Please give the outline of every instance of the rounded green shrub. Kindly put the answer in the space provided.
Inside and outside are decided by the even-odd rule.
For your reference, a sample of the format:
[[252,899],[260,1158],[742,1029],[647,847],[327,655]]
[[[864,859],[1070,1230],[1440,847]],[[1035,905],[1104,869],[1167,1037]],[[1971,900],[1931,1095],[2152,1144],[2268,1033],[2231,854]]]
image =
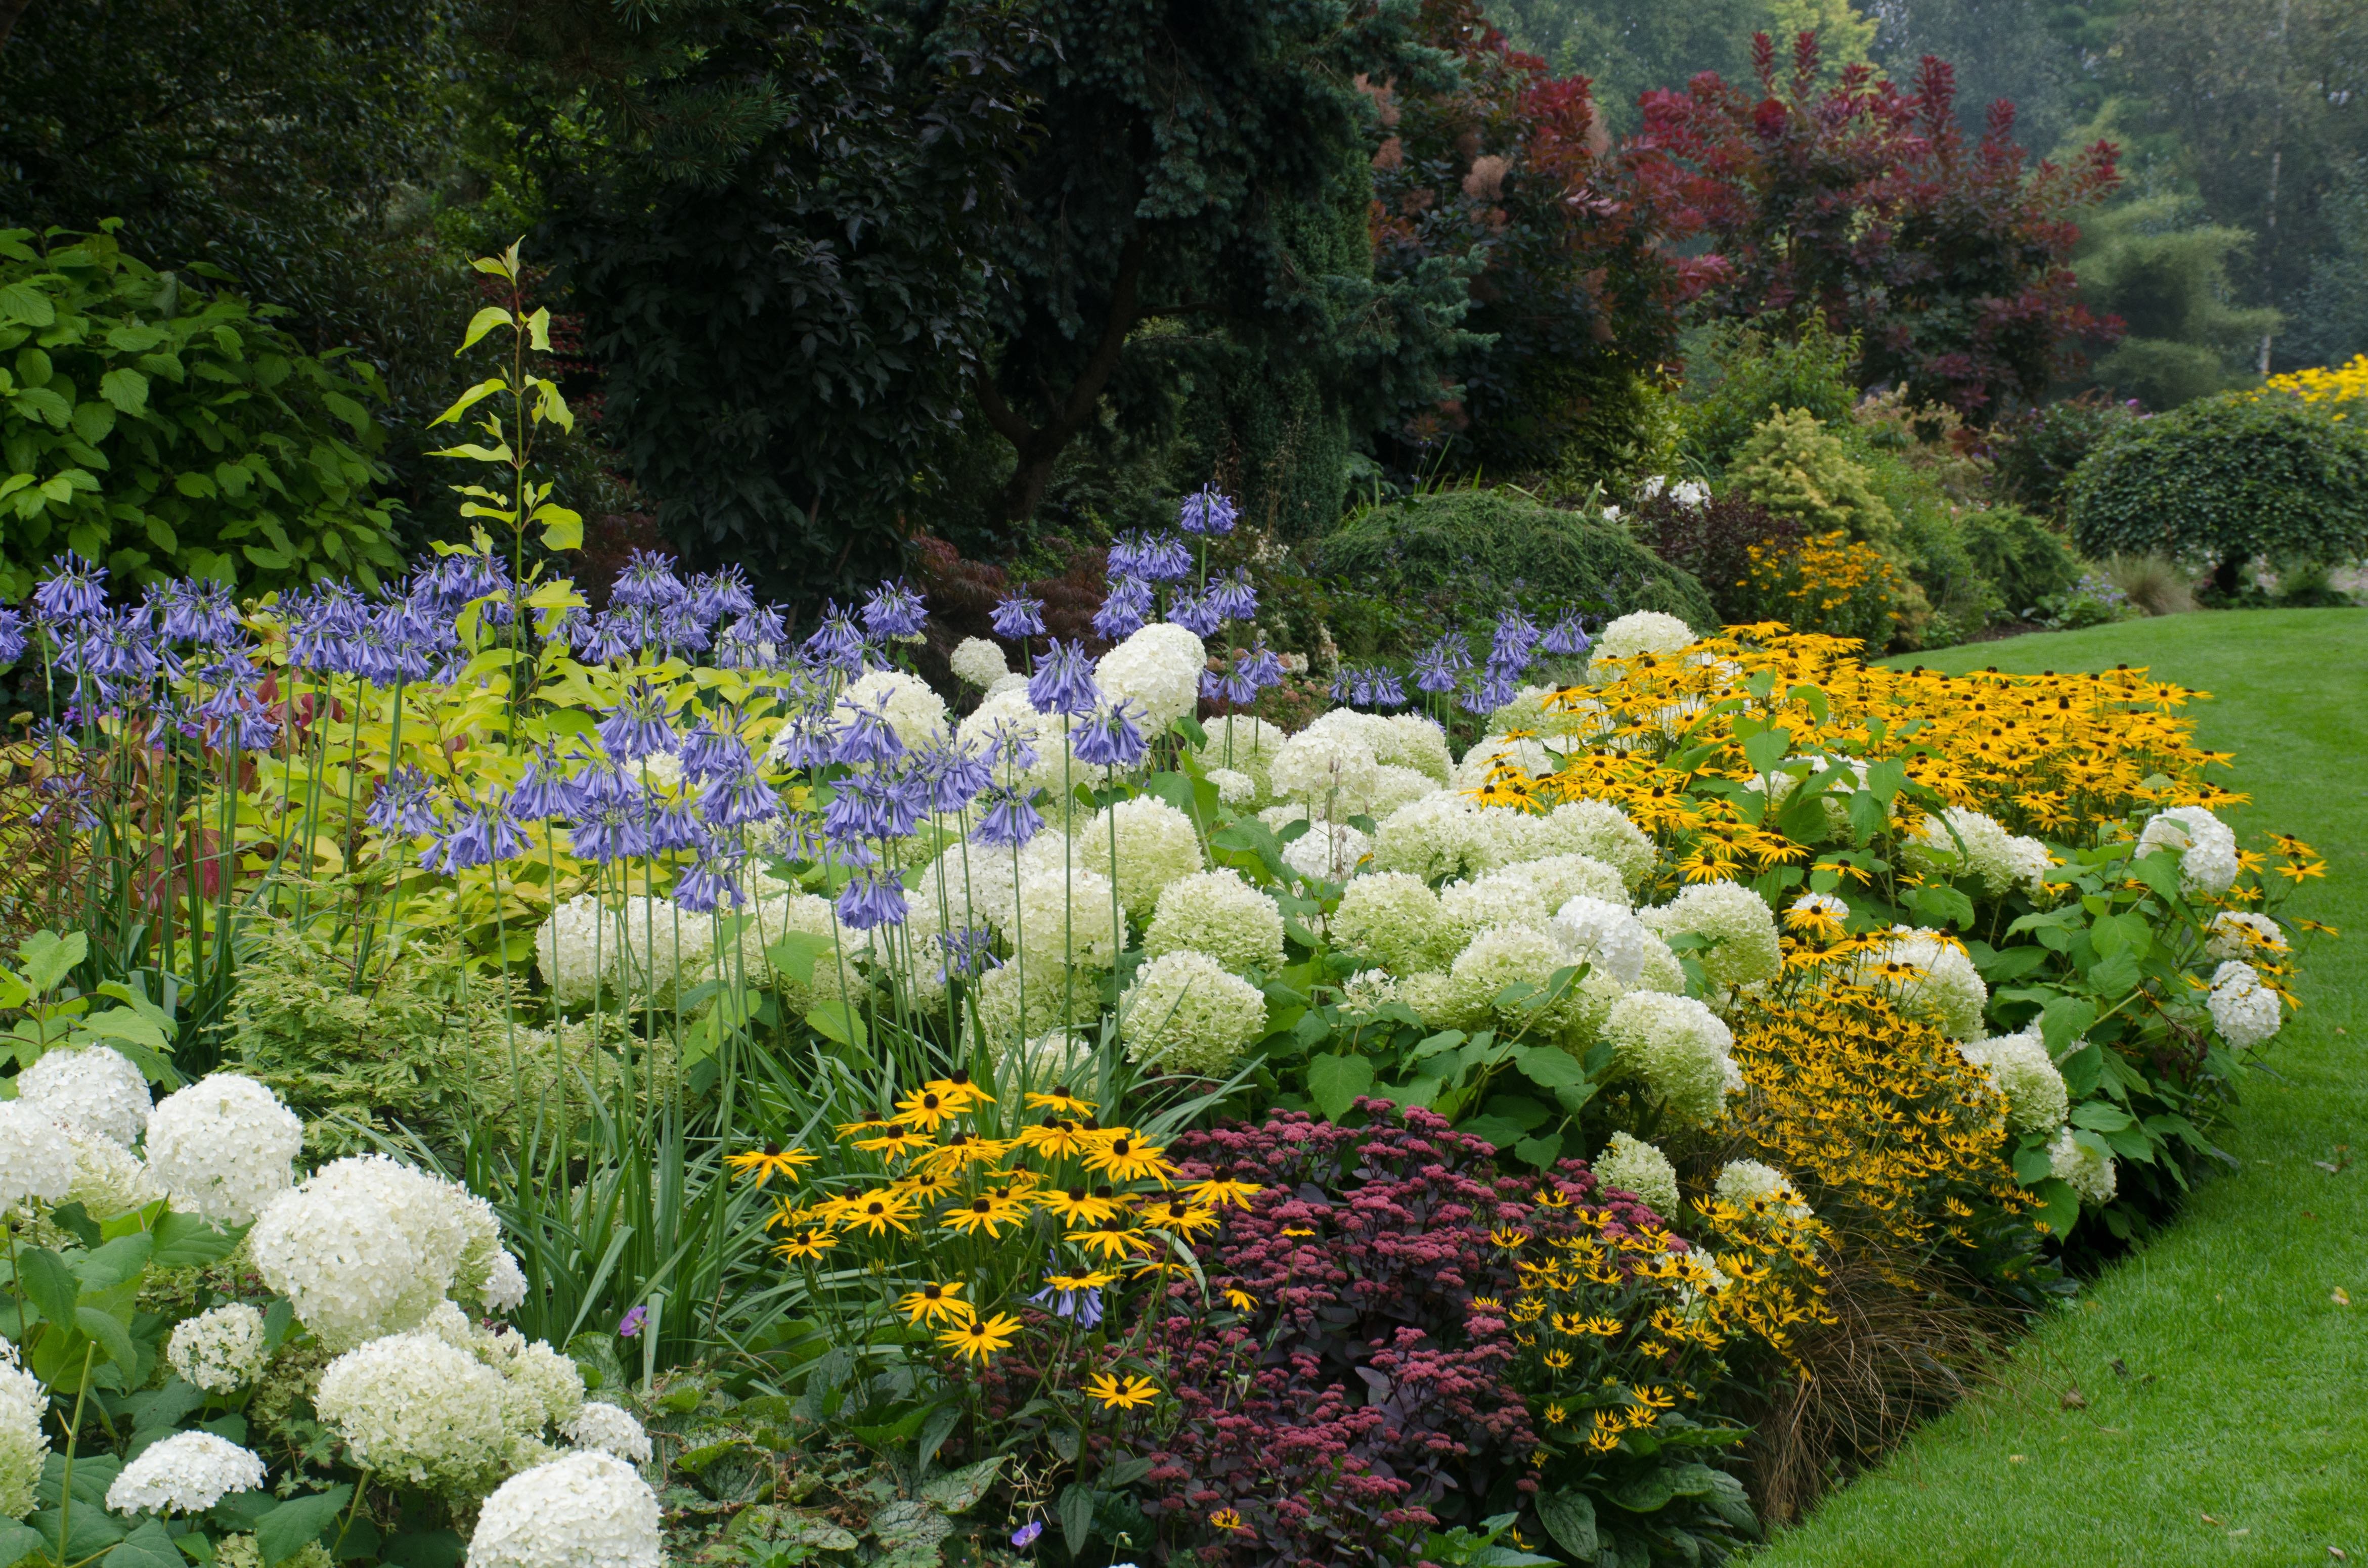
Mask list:
[[[1645,608],[1676,615],[1699,631],[1709,631],[1722,624],[1708,595],[1695,576],[1657,558],[1618,528],[1598,518],[1555,509],[1517,491],[1470,489],[1419,495],[1366,509],[1342,525],[1319,547],[1318,569],[1351,590],[1334,596],[1345,608],[1362,598],[1410,609],[1418,604],[1450,624],[1466,625],[1493,617],[1509,597],[1547,614],[1566,607],[1610,617]],[[1383,635],[1370,652],[1386,652],[1397,639]]]
[[2368,551],[2368,431],[2289,396],[2237,392],[2204,399],[2123,428],[2079,463],[2067,486],[2067,511],[2077,545],[2091,557],[2154,552],[2214,566],[2221,592],[2235,590],[2244,564],[2258,555],[2290,563],[2340,561]]
[[2081,562],[2066,540],[2045,522],[2017,507],[2003,506],[1967,513],[1958,521],[1962,542],[1975,569],[1996,587],[2009,614],[2021,615],[2045,599],[2075,587],[2081,575]]

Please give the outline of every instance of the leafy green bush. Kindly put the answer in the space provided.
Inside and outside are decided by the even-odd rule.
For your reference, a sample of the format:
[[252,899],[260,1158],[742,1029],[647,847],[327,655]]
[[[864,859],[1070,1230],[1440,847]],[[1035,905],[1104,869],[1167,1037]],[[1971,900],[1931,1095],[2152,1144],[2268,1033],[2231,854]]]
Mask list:
[[336,575],[375,585],[377,571],[400,569],[401,558],[387,541],[391,510],[372,494],[387,472],[375,457],[384,439],[366,403],[384,395],[374,371],[362,362],[309,356],[268,319],[274,312],[124,256],[111,224],[101,233],[65,236],[38,251],[29,230],[0,230],[0,596],[17,599],[31,588],[37,565],[70,548],[133,584],[185,574],[268,588]]
[[[1609,617],[1645,608],[1676,615],[1702,631],[1721,624],[1708,596],[1694,576],[1658,559],[1619,528],[1599,519],[1553,508],[1515,491],[1471,489],[1418,495],[1365,510],[1347,522],[1321,544],[1318,567],[1327,576],[1347,580],[1360,591],[1337,595],[1344,649],[1354,653],[1411,652],[1394,619],[1417,599],[1452,625],[1463,626],[1493,617],[1509,597],[1543,608],[1567,606]],[[1374,621],[1373,647],[1351,646],[1351,636],[1363,630],[1352,617],[1360,599],[1393,615]]]
[[579,1123],[588,1115],[587,1090],[598,1081],[587,1024],[565,1026],[566,1061],[561,1062],[554,1030],[511,1024],[523,1000],[515,982],[484,974],[463,975],[460,945],[446,936],[358,957],[350,938],[333,947],[283,922],[263,926],[245,961],[231,1017],[230,1051],[235,1068],[268,1085],[305,1119],[308,1152],[320,1159],[371,1150],[370,1131],[409,1131],[440,1148],[456,1146],[461,1132],[481,1128],[516,1133],[541,1108],[554,1124],[564,1114]]
[[1831,334],[1821,318],[1813,317],[1792,341],[1769,335],[1764,330],[1724,325],[1710,329],[1691,347],[1689,377],[1681,396],[1681,447],[1684,454],[1714,473],[1725,472],[1757,429],[1778,409],[1804,409],[1828,425],[1846,421],[1858,396],[1852,371],[1860,350],[1857,338]]
[[2091,556],[2152,551],[2215,566],[2215,587],[2225,594],[2237,589],[2242,566],[2257,555],[2290,563],[2339,561],[2368,551],[2368,431],[2292,397],[2235,393],[2202,400],[2124,429],[2083,460],[2066,489],[2075,541]]
[[2017,507],[2002,506],[1967,514],[1959,520],[1960,538],[1975,567],[1997,588],[2008,613],[2021,615],[2048,598],[2071,589],[2081,579],[2081,562],[2065,539],[2047,524]]
[[1898,517],[1874,489],[1871,470],[1855,456],[1850,445],[1807,408],[1773,410],[1736,451],[1729,476],[1733,491],[1776,515],[1794,519],[1811,535],[1840,530],[1896,554],[1901,545]]
[[2090,394],[2021,412],[1998,421],[1988,435],[1997,483],[2008,498],[2040,514],[2061,521],[2064,514],[2064,488],[2079,463],[2104,440],[2142,418],[2135,406]]

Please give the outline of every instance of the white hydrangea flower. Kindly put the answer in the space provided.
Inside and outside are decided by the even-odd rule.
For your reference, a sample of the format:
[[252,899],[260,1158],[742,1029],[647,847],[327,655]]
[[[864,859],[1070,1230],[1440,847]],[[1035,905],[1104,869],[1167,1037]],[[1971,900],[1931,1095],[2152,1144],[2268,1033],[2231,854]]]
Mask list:
[[313,1402],[318,1415],[345,1439],[356,1461],[386,1477],[442,1490],[472,1490],[500,1475],[512,1450],[514,1432],[506,1416],[507,1381],[475,1355],[430,1332],[417,1331],[373,1339],[336,1358],[321,1374]]
[[1680,619],[1662,612],[1636,611],[1614,619],[1601,631],[1591,646],[1588,671],[1591,679],[1606,673],[1606,661],[1633,658],[1641,653],[1662,655],[1677,653],[1698,641],[1691,628]]
[[1604,1037],[1615,1049],[1620,1067],[1642,1080],[1679,1126],[1708,1126],[1723,1117],[1733,1040],[1729,1028],[1698,1000],[1646,991],[1634,991],[1614,1002],[1602,1027]]
[[1509,767],[1532,778],[1560,771],[1562,760],[1535,738],[1514,738],[1494,733],[1475,742],[1451,776],[1450,787],[1457,791],[1481,789],[1501,767]]
[[1269,766],[1269,787],[1276,795],[1299,801],[1337,819],[1361,812],[1381,781],[1380,764],[1370,744],[1362,737],[1339,727],[1319,729],[1313,727],[1291,737],[1278,748]]
[[1380,821],[1372,854],[1375,869],[1408,873],[1428,881],[1486,871],[1512,858],[1506,854],[1510,833],[1499,821],[1520,819],[1520,813],[1486,808],[1454,791],[1442,791],[1407,804]]
[[292,1161],[302,1144],[302,1123],[264,1085],[241,1074],[217,1072],[158,1102],[152,1114],[145,1141],[149,1178],[181,1207],[223,1225],[255,1221],[263,1205],[290,1185]]
[[403,1331],[418,1324],[457,1288],[470,1297],[481,1293],[498,1251],[498,1224],[488,1205],[458,1187],[376,1154],[336,1160],[269,1204],[248,1238],[257,1268],[269,1287],[288,1297],[303,1324],[334,1350]]
[[1446,942],[1460,948],[1484,930],[1496,926],[1529,926],[1543,930],[1551,917],[1552,906],[1545,903],[1536,886],[1507,870],[1487,873],[1474,881],[1452,882],[1439,891],[1440,914],[1446,926]]
[[136,1155],[108,1137],[65,1129],[63,1132],[74,1153],[75,1172],[63,1201],[80,1203],[92,1219],[105,1221],[144,1207],[161,1196],[149,1176],[147,1168]]
[[1220,802],[1229,806],[1246,806],[1254,801],[1258,792],[1257,781],[1247,773],[1227,767],[1219,767],[1208,769],[1203,777],[1217,790]]
[[1967,874],[1977,878],[1987,894],[1996,898],[2019,885],[2036,893],[2032,850],[2036,849],[2036,871],[2042,877],[2050,863],[2044,844],[2009,835],[2002,824],[1985,813],[1968,808],[1952,807],[1927,817],[1904,844],[1904,859],[1913,870],[1944,875]]
[[1236,869],[1225,868],[1180,878],[1163,890],[1144,940],[1144,951],[1153,959],[1181,949],[1202,952],[1226,969],[1235,971],[1256,968],[1270,971],[1281,968],[1284,953],[1284,923],[1275,899],[1247,882]]
[[2182,889],[2216,895],[2226,892],[2238,875],[2239,865],[2234,832],[2203,807],[2178,807],[2162,811],[2147,823],[2138,837],[2135,858],[2142,858],[2165,848],[2180,853]]
[[963,639],[953,651],[950,662],[952,673],[968,685],[989,689],[996,681],[1011,673],[1004,651],[997,643],[985,638],[973,637]]
[[561,1430],[572,1444],[579,1449],[602,1451],[636,1465],[650,1462],[654,1446],[644,1427],[631,1413],[609,1402],[586,1401]]
[[1446,957],[1446,936],[1439,896],[1419,876],[1399,871],[1379,871],[1354,877],[1346,885],[1340,901],[1329,922],[1330,936],[1343,948],[1367,953],[1401,976],[1440,967]]
[[1630,1192],[1665,1220],[1674,1217],[1679,1208],[1679,1189],[1673,1165],[1660,1149],[1624,1131],[1614,1131],[1606,1151],[1594,1161],[1592,1171],[1603,1186]]
[[2078,1141],[2073,1129],[2067,1126],[2060,1129],[2047,1149],[2052,1175],[2066,1182],[2084,1201],[2100,1206],[2112,1200],[2117,1192],[2117,1164],[2110,1154],[2098,1153]]
[[586,1450],[525,1471],[505,1482],[484,1503],[468,1549],[467,1568],[662,1568],[661,1511],[655,1493],[632,1467],[612,1454]]
[[514,1433],[538,1435],[546,1426],[563,1428],[575,1420],[586,1403],[582,1376],[573,1361],[542,1340],[530,1340],[518,1333],[485,1334],[471,1327],[484,1358],[510,1384],[509,1421]]
[[1085,867],[1107,876],[1111,875],[1112,835],[1116,841],[1116,880],[1121,906],[1137,921],[1147,919],[1155,909],[1160,893],[1170,883],[1202,870],[1204,862],[1200,836],[1190,817],[1161,799],[1146,794],[1120,801],[1097,813],[1078,834],[1079,857]]
[[1622,903],[1579,893],[1565,901],[1547,924],[1547,930],[1596,971],[1625,986],[1638,985],[1653,947],[1666,948]]
[[37,1486],[41,1478],[50,1449],[43,1426],[49,1399],[38,1380],[20,1367],[14,1346],[0,1344],[0,1517],[20,1520],[35,1507]]
[[175,1328],[166,1346],[166,1360],[185,1381],[211,1393],[227,1394],[251,1382],[261,1374],[268,1358],[267,1327],[263,1313],[244,1302],[218,1306],[183,1321]]
[[654,788],[662,795],[671,798],[678,793],[685,776],[679,756],[667,751],[645,754],[632,765],[631,770],[639,780]]
[[505,1248],[496,1252],[493,1266],[478,1299],[481,1306],[488,1313],[505,1316],[524,1302],[529,1286],[517,1258]]
[[1688,886],[1668,903],[1638,912],[1641,922],[1666,940],[1680,933],[1710,937],[1711,945],[1693,951],[1711,983],[1733,987],[1774,979],[1782,972],[1782,957],[1773,916],[1766,903],[1749,889],[1731,881],[1711,881]]
[[63,1048],[51,1051],[17,1076],[17,1096],[70,1131],[108,1139],[122,1148],[131,1149],[144,1130],[152,1108],[150,1090],[140,1070],[124,1055],[103,1044],[81,1049]]
[[65,1131],[37,1108],[19,1100],[0,1102],[0,1206],[11,1206],[31,1200],[54,1203],[63,1199],[75,1176],[77,1165],[75,1148]]
[[1402,1000],[1398,982],[1384,971],[1375,969],[1358,971],[1350,976],[1341,988],[1339,1005],[1345,1013],[1369,1017],[1376,1016],[1383,1006]]
[[1207,661],[1203,642],[1187,628],[1162,620],[1144,626],[1096,662],[1094,680],[1107,700],[1113,704],[1131,699],[1144,710],[1144,729],[1146,736],[1164,733],[1177,720],[1195,712],[1198,705],[1200,680]]
[[1154,959],[1141,968],[1120,1002],[1120,1032],[1131,1062],[1162,1072],[1221,1078],[1238,1062],[1245,1048],[1265,1029],[1266,1006],[1263,994],[1203,953],[1181,948]]
[[1195,752],[1204,768],[1236,771],[1252,779],[1253,792],[1248,801],[1229,803],[1251,803],[1269,790],[1268,767],[1287,736],[1275,723],[1245,715],[1230,715],[1211,722],[1207,728],[1208,744]]
[[2002,860],[2010,882],[2019,886],[2034,901],[2048,902],[2052,896],[2045,881],[2047,874],[2057,863],[2048,846],[2038,838],[2026,835],[2009,835],[2002,852]]
[[1372,852],[1372,839],[1362,831],[1345,823],[1315,823],[1307,833],[1283,846],[1281,858],[1286,865],[1302,876],[1330,881],[1343,881]]
[[2034,1131],[2061,1125],[2068,1114],[2068,1091],[2061,1074],[2051,1059],[2036,1024],[2015,1034],[1960,1043],[1957,1048],[1967,1062],[1983,1071],[2008,1103],[2007,1126],[2013,1132]]
[[1000,676],[987,685],[985,695],[990,698],[998,697],[1008,691],[1018,689],[1024,693],[1030,678],[1025,674],[1014,672]]
[[585,893],[562,902],[536,932],[537,968],[563,1010],[592,1004],[604,983],[620,996],[655,999],[662,1005],[713,971],[716,924],[709,915],[684,911],[669,898],[632,894],[612,907],[599,894]]
[[1375,743],[1375,757],[1384,767],[1402,767],[1421,773],[1440,787],[1447,784],[1452,770],[1452,756],[1444,730],[1434,721],[1419,714],[1399,713],[1387,718],[1388,739]]
[[1085,1022],[1099,1014],[1106,973],[1096,970],[1068,968],[1058,962],[1057,950],[1049,959],[1031,955],[986,971],[973,991],[990,1052],[998,1056],[1020,1040],[1030,1040],[1067,1025]]
[[1542,914],[1549,917],[1575,898],[1583,896],[1624,904],[1627,893],[1621,873],[1610,864],[1584,853],[1562,853],[1515,862],[1489,874],[1490,879],[1501,878],[1530,889]]
[[1065,871],[1057,866],[1022,871],[1013,903],[996,911],[1004,937],[1032,964],[1049,969],[1063,961],[1095,970],[1109,970],[1127,943],[1130,927],[1124,911],[1115,903],[1113,888],[1109,879],[1081,864]]
[[2249,963],[2232,960],[2220,964],[2214,975],[2207,1006],[2215,1028],[2229,1045],[2239,1051],[2253,1049],[2275,1037],[2283,1028],[2282,1001],[2276,993],[2262,983],[2257,971]]
[[1455,1006],[1452,983],[1445,971],[1425,971],[1404,975],[1397,983],[1397,996],[1427,1024],[1434,1028],[1450,1027],[1454,1021]]
[[[1963,1042],[1981,1038],[1988,991],[1964,949],[1930,929],[1901,929],[1898,937],[1860,962],[1857,973],[1859,983],[1874,985],[1885,992],[1903,1011],[1928,1018],[1953,1040]],[[1913,973],[1889,973],[1886,967],[1907,966]]]
[[1543,817],[1526,819],[1535,824],[1533,833],[1540,855],[1581,854],[1613,867],[1631,892],[1653,873],[1658,862],[1658,848],[1617,806],[1600,801],[1582,800],[1563,802]]
[[1782,1172],[1762,1163],[1749,1160],[1734,1160],[1723,1166],[1714,1181],[1715,1197],[1749,1215],[1803,1220],[1813,1217],[1813,1210],[1800,1199]]
[[947,707],[943,699],[918,676],[897,670],[871,670],[851,683],[840,694],[832,710],[833,722],[844,726],[854,720],[858,712],[882,713],[889,728],[907,750],[917,748],[944,736],[949,729]]
[[1493,1017],[1508,1028],[1529,1028],[1546,1037],[1572,1028],[1590,1028],[1598,1025],[1609,1004],[1612,983],[1588,975],[1541,1007],[1537,993],[1500,1011],[1496,999],[1511,984],[1523,982],[1543,994],[1555,971],[1576,961],[1574,956],[1538,925],[1491,926],[1474,937],[1449,968],[1446,1003],[1454,1023],[1467,1028]]
[[210,1509],[229,1494],[260,1489],[266,1473],[262,1460],[249,1450],[207,1431],[180,1431],[154,1443],[122,1469],[106,1493],[106,1506],[114,1512],[196,1513]]
[[2221,960],[2248,959],[2258,950],[2282,955],[2289,947],[2282,928],[2269,916],[2247,911],[2221,911],[2214,916],[2207,928],[2204,949],[2207,957]]

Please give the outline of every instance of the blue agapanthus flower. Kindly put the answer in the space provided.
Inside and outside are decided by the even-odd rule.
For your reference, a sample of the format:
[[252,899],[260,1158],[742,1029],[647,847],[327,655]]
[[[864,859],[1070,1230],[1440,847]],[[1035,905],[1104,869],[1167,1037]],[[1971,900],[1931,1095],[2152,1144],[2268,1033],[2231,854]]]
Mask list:
[[1100,700],[1090,661],[1085,655],[1081,642],[1054,640],[1047,655],[1040,661],[1027,686],[1030,704],[1038,713],[1079,716],[1091,712]]
[[659,551],[636,550],[611,586],[610,604],[629,608],[660,609],[682,600],[688,592],[674,570],[675,560]]
[[1178,525],[1185,532],[1199,535],[1226,535],[1233,530],[1238,515],[1236,506],[1232,499],[1212,485],[1185,497],[1179,508]]
[[992,626],[996,635],[1009,640],[1020,641],[1043,634],[1045,629],[1042,618],[1043,601],[1022,591],[1016,591],[999,601],[992,612]]
[[1098,710],[1079,725],[1072,744],[1076,759],[1094,766],[1130,769],[1144,758],[1148,745],[1134,720],[1143,710],[1130,698],[1110,708]]
[[1143,578],[1131,574],[1114,579],[1091,621],[1097,633],[1107,641],[1120,642],[1141,629],[1155,608],[1152,587]]
[[61,623],[92,616],[104,606],[107,568],[88,561],[71,551],[54,561],[51,574],[39,584],[33,594],[33,608],[38,617],[51,623]]
[[872,635],[883,639],[916,635],[921,631],[928,615],[920,597],[901,582],[882,584],[867,598],[862,610],[864,624]]
[[870,869],[852,879],[841,891],[837,905],[839,919],[852,928],[867,931],[905,923],[907,912],[899,871],[892,869]]

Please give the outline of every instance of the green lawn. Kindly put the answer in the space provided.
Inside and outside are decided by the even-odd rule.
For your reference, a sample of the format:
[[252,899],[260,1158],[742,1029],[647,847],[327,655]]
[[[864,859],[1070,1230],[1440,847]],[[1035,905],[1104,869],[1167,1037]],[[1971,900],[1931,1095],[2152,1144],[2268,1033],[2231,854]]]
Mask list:
[[[2203,1186],[2179,1221],[2100,1278],[2080,1300],[2021,1342],[1996,1386],[1922,1431],[1884,1467],[1840,1491],[1754,1562],[1754,1568],[1940,1564],[2045,1565],[2306,1564],[2368,1561],[2368,1030],[2362,980],[2368,964],[2368,611],[2310,610],[2198,614],[2019,639],[1920,657],[1934,669],[2091,669],[2128,662],[2217,698],[2192,709],[2205,744],[2237,754],[2235,785],[2255,798],[2234,820],[2244,843],[2263,828],[2295,832],[2328,854],[2329,874],[2288,907],[2342,928],[2342,941],[2319,940],[2299,992],[2305,1005],[2271,1048],[2271,1069],[2248,1087],[2226,1145],[2242,1167]],[[2346,1142],[2362,1161],[2338,1175],[2321,1167]]]

